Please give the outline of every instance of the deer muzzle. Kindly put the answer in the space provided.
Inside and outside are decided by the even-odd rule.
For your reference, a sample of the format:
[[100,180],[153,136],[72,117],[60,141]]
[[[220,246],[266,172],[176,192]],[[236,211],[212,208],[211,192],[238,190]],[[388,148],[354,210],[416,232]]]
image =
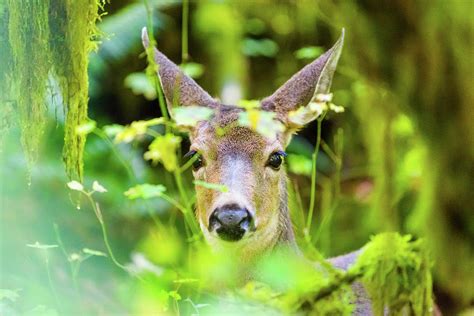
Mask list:
[[229,204],[214,210],[209,219],[209,231],[211,232],[215,231],[217,233],[218,237],[226,241],[237,241],[243,238],[246,233],[255,229],[253,219],[250,213],[246,208],[242,208],[234,204]]

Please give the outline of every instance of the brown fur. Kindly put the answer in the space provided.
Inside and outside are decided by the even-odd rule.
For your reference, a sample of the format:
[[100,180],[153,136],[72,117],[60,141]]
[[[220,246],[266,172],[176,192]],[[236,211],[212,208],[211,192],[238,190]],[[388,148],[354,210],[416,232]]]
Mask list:
[[[288,113],[306,105],[319,93],[328,93],[331,82],[342,47],[343,35],[340,40],[331,49],[316,60],[302,69],[272,95],[262,100],[261,104],[263,110],[275,112],[278,120],[286,125],[286,131],[279,134],[275,140],[270,140],[251,130],[237,125],[238,113],[243,109],[233,106],[222,105],[212,98],[190,78],[184,75],[177,66],[156,49],[153,50],[154,58],[159,67],[159,73],[168,105],[178,104],[182,106],[193,105],[207,106],[215,110],[215,116],[209,121],[200,123],[190,131],[191,149],[203,155],[205,165],[194,173],[195,178],[206,182],[227,185],[229,192],[221,192],[196,185],[197,201],[196,214],[205,237],[214,250],[231,249],[236,251],[242,263],[252,263],[254,259],[272,251],[276,246],[283,246],[294,250],[295,255],[301,254],[296,245],[288,208],[288,201],[286,185],[287,179],[285,168],[274,170],[266,166],[267,159],[273,152],[285,149],[293,132],[302,126],[291,126],[288,120]],[[235,204],[248,209],[255,219],[255,231],[246,233],[241,240],[232,242],[224,241],[208,230],[210,216],[214,209],[225,204]],[[361,284],[354,284],[356,303],[354,315],[371,315],[370,302]],[[359,251],[349,254],[328,260],[337,268],[345,270],[356,261]],[[142,34],[145,49],[150,45],[145,28]],[[308,121],[315,118],[308,112]],[[220,134],[223,129],[226,133]]]

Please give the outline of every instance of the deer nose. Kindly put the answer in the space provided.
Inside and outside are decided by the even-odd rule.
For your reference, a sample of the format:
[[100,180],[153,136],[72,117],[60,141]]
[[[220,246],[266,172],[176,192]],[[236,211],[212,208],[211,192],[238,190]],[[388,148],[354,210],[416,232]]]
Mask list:
[[209,221],[209,230],[211,231],[215,230],[220,238],[227,241],[237,241],[241,239],[246,232],[250,230],[253,222],[251,215],[246,208],[241,208],[236,205],[228,205],[216,209],[211,215]]

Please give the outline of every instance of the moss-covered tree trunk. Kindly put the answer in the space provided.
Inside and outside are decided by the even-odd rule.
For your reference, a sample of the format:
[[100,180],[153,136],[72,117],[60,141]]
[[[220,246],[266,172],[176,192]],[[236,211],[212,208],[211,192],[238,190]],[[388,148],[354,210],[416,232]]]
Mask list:
[[76,133],[76,128],[87,121],[88,86],[87,68],[89,52],[97,46],[96,21],[100,18],[99,10],[103,4],[103,0],[0,0],[1,28],[0,32],[2,60],[1,73],[1,108],[11,109],[9,116],[2,115],[2,121],[15,121],[20,123],[22,144],[30,168],[36,161],[42,134],[47,117],[48,95],[54,93],[51,82],[57,81],[60,89],[65,113],[64,161],[69,178],[82,179],[82,156],[86,136]]
[[[366,1],[362,4],[344,2],[337,6],[326,4],[323,8],[326,13],[334,13],[336,25],[352,27],[348,30],[345,61],[352,69],[347,69],[346,74],[353,74],[359,81],[353,90],[355,96],[353,109],[365,130],[365,143],[375,178],[375,196],[373,203],[376,230],[385,230],[397,227],[401,210],[396,211],[393,187],[384,181],[393,175],[395,155],[386,155],[397,151],[396,145],[384,136],[386,128],[392,124],[394,116],[389,113],[404,113],[410,116],[416,124],[414,137],[420,140],[426,152],[420,166],[422,170],[417,200],[406,223],[400,223],[400,227],[427,237],[435,260],[435,275],[441,289],[459,304],[466,304],[474,299],[474,276],[472,269],[474,262],[474,224],[472,195],[474,167],[474,123],[472,76],[473,72],[472,57],[473,20],[467,12],[472,12],[473,6],[470,1],[398,1],[386,2],[382,5],[377,1]],[[384,90],[395,92],[381,99]],[[357,91],[364,95],[357,102]]]

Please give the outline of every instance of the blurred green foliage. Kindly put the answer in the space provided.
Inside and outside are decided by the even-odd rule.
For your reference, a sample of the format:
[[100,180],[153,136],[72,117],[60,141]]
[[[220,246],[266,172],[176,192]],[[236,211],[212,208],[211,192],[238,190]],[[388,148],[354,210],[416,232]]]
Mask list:
[[[343,26],[346,30],[346,44],[333,85],[334,102],[345,107],[344,114],[330,113],[322,124],[322,138],[318,161],[316,212],[305,236],[306,216],[311,194],[311,158],[316,138],[316,124],[310,126],[294,138],[288,149],[292,217],[300,246],[310,259],[318,257],[307,243],[308,234],[315,247],[327,257],[358,249],[375,233],[397,231],[424,237],[434,260],[434,290],[439,305],[449,315],[469,308],[474,299],[473,258],[474,223],[471,196],[474,146],[472,75],[472,20],[473,4],[468,1],[285,1],[202,1],[189,3],[189,57],[181,61],[182,9],[180,1],[149,1],[158,47],[196,79],[212,94],[229,103],[241,99],[262,99],[333,42]],[[90,54],[89,115],[97,124],[81,125],[83,135],[89,135],[84,153],[86,189],[98,181],[108,191],[94,197],[94,203],[89,203],[85,195],[69,189],[60,156],[64,131],[64,115],[54,107],[58,102],[57,93],[38,106],[47,108],[44,134],[39,145],[39,158],[31,170],[31,186],[21,145],[16,116],[22,111],[5,98],[5,63],[1,63],[1,84],[0,143],[0,312],[6,314],[133,314],[168,313],[197,314],[243,311],[264,313],[255,302],[272,302],[273,290],[285,288],[290,274],[294,283],[307,281],[298,262],[262,262],[265,284],[250,284],[232,297],[221,297],[211,291],[199,291],[205,286],[221,287],[238,268],[234,258],[215,258],[206,252],[192,253],[184,212],[193,202],[193,184],[189,171],[180,172],[180,162],[167,159],[169,143],[178,155],[188,149],[184,134],[173,140],[161,136],[167,127],[152,122],[161,115],[154,88],[143,72],[146,65],[139,39],[140,30],[148,21],[142,1],[113,1],[105,7],[109,13],[98,26],[105,34],[98,52]],[[0,1],[2,56],[9,47],[6,8],[15,1]],[[36,68],[42,63],[33,59],[20,62],[28,66],[15,72],[23,75],[30,67]],[[110,249],[128,272],[114,268],[110,261]],[[109,249],[104,244],[100,220],[107,226]],[[165,167],[144,161],[145,151],[152,162],[167,161]],[[16,93],[26,99],[40,88]],[[335,301],[344,302],[346,298],[336,291]],[[40,125],[22,136],[39,133]],[[399,241],[402,248],[420,246]],[[376,292],[379,285],[375,279],[371,291]],[[400,284],[400,291],[415,284]],[[102,210],[98,218],[95,201]],[[380,292],[381,297],[395,294]],[[20,41],[16,49],[25,48]],[[36,27],[26,22],[24,27]]]

